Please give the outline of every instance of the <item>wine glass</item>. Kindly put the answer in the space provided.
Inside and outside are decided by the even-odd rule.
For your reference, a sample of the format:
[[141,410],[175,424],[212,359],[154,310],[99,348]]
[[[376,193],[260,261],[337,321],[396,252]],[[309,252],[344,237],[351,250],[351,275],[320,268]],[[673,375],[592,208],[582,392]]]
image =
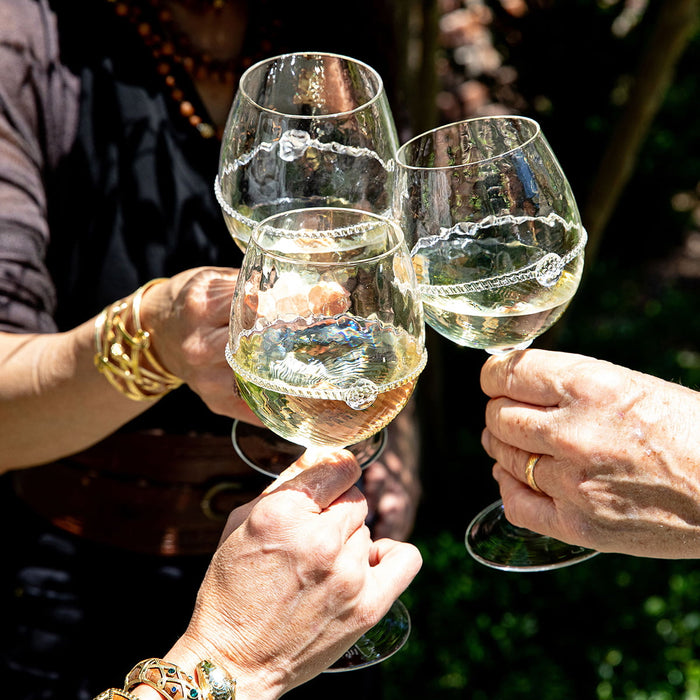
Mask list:
[[[586,235],[571,188],[538,123],[530,118],[508,115],[470,119],[442,126],[409,140],[397,152],[397,177],[394,208],[409,245],[423,301],[426,322],[439,333],[458,345],[500,354],[527,347],[562,316],[577,289],[583,270]],[[598,552],[569,544],[511,525],[505,517],[501,500],[479,513],[469,525],[465,539],[468,552],[481,563],[501,570],[538,571],[563,567],[591,557]]]
[[[275,478],[304,453],[304,447],[281,437],[264,427],[236,419],[233,424],[232,433],[232,442],[239,457],[249,466],[267,476]],[[381,456],[386,446],[388,438],[385,428],[366,439],[347,448],[355,455],[360,467],[363,470]]]
[[381,77],[372,67],[355,59],[331,53],[297,52],[273,57],[254,64],[243,73],[225,126],[215,186],[215,192],[228,228],[237,244],[244,252],[254,224],[277,212],[308,207],[349,207],[381,214],[390,212],[395,152],[398,146],[396,128]]
[[[381,77],[371,66],[352,58],[325,52],[296,52],[272,57],[251,66],[243,75],[225,126],[215,186],[215,192],[228,228],[238,247],[244,252],[251,232],[256,223],[275,213],[296,208],[329,206],[357,208],[381,214],[390,211],[395,152],[398,147],[396,128]],[[293,444],[257,429],[254,440],[247,424],[233,423],[232,438],[235,449],[252,468],[270,476],[286,466],[281,458],[296,449]],[[363,470],[375,459],[386,441],[386,431],[349,450],[358,453]],[[373,458],[363,458],[372,447],[377,450]],[[279,459],[270,454],[271,446],[277,446]],[[268,445],[260,444],[266,437]]]
[[[267,428],[284,438],[312,450],[346,446],[369,438],[384,428],[404,408],[426,363],[424,318],[416,278],[402,233],[395,221],[363,210],[330,207],[297,209],[275,214],[255,227],[246,249],[232,301],[226,358],[234,373],[240,394]],[[404,643],[410,631],[410,617],[399,601],[392,610],[331,669],[346,670],[378,663],[397,651]]]

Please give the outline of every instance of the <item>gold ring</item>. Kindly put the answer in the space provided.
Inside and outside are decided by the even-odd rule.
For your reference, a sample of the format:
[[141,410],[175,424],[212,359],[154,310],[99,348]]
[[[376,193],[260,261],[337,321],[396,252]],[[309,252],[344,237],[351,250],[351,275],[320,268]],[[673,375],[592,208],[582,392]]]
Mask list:
[[536,483],[534,475],[534,471],[535,467],[542,455],[536,454],[531,454],[527,462],[525,473],[526,479],[529,486],[532,490],[539,493],[543,493]]

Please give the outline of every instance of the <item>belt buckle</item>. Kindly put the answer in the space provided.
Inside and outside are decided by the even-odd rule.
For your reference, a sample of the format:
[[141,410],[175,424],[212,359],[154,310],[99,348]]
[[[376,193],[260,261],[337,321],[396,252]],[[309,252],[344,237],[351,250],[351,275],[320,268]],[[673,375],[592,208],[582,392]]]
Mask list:
[[227,520],[229,512],[216,508],[215,500],[220,495],[227,492],[234,492],[239,493],[243,490],[243,486],[240,482],[224,480],[213,484],[204,494],[200,502],[200,506],[202,511],[207,518],[216,522],[222,522]]

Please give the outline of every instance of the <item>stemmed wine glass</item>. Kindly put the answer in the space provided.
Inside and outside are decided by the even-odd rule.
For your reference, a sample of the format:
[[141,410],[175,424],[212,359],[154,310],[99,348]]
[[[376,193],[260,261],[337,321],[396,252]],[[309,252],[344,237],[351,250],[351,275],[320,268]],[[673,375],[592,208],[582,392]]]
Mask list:
[[[527,347],[562,316],[577,289],[582,276],[586,235],[570,185],[536,121],[526,117],[505,115],[470,119],[446,125],[412,138],[397,151],[397,180],[395,192],[395,211],[408,242],[423,301],[426,322],[440,334],[459,345],[501,354]],[[478,514],[469,525],[465,540],[469,554],[485,565],[503,570],[532,571],[560,568],[594,556],[596,551],[570,545],[509,524],[500,500]]]
[[[384,428],[404,408],[426,363],[422,306],[408,249],[399,226],[392,220],[361,210],[329,207],[297,209],[273,215],[256,226],[248,243],[232,302],[226,358],[234,372],[240,394],[263,423],[276,434],[313,451],[346,446],[368,438]],[[411,620],[399,600],[386,617],[366,635],[330,670],[345,670],[378,663],[400,649],[408,636]]]
[[[395,154],[398,147],[396,128],[381,77],[371,66],[352,58],[325,52],[296,52],[272,57],[254,64],[242,75],[224,131],[215,190],[228,229],[239,248],[244,251],[255,223],[277,212],[306,207],[350,207],[380,214],[390,212]],[[263,429],[246,423],[233,422],[232,441],[237,452],[251,467],[269,476],[275,476],[291,462],[284,459],[294,455],[295,446]],[[378,458],[386,442],[386,430],[351,448],[364,468]]]
[[352,58],[325,52],[298,52],[271,57],[248,68],[241,77],[223,134],[215,192],[229,230],[237,245],[244,251],[251,232],[256,223],[277,212],[308,207],[348,207],[383,214],[390,212],[395,154],[398,147],[396,128],[381,77],[371,66]]
[[[275,478],[304,453],[304,447],[283,438],[264,427],[236,419],[233,424],[232,439],[234,447],[239,457],[249,466],[267,476]],[[385,428],[364,440],[347,448],[355,455],[361,469],[365,469],[382,455],[388,440],[386,429]]]

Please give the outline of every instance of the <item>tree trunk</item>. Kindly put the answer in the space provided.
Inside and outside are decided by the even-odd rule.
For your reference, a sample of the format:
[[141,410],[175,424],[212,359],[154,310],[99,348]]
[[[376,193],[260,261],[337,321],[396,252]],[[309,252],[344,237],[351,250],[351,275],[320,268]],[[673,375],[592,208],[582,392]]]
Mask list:
[[655,28],[649,44],[643,56],[627,103],[613,132],[582,211],[582,217],[589,236],[586,254],[586,269],[590,268],[596,256],[603,234],[620,196],[634,169],[638,154],[651,124],[665,97],[674,75],[675,67],[697,26],[700,5],[698,0],[664,0],[655,21]]

